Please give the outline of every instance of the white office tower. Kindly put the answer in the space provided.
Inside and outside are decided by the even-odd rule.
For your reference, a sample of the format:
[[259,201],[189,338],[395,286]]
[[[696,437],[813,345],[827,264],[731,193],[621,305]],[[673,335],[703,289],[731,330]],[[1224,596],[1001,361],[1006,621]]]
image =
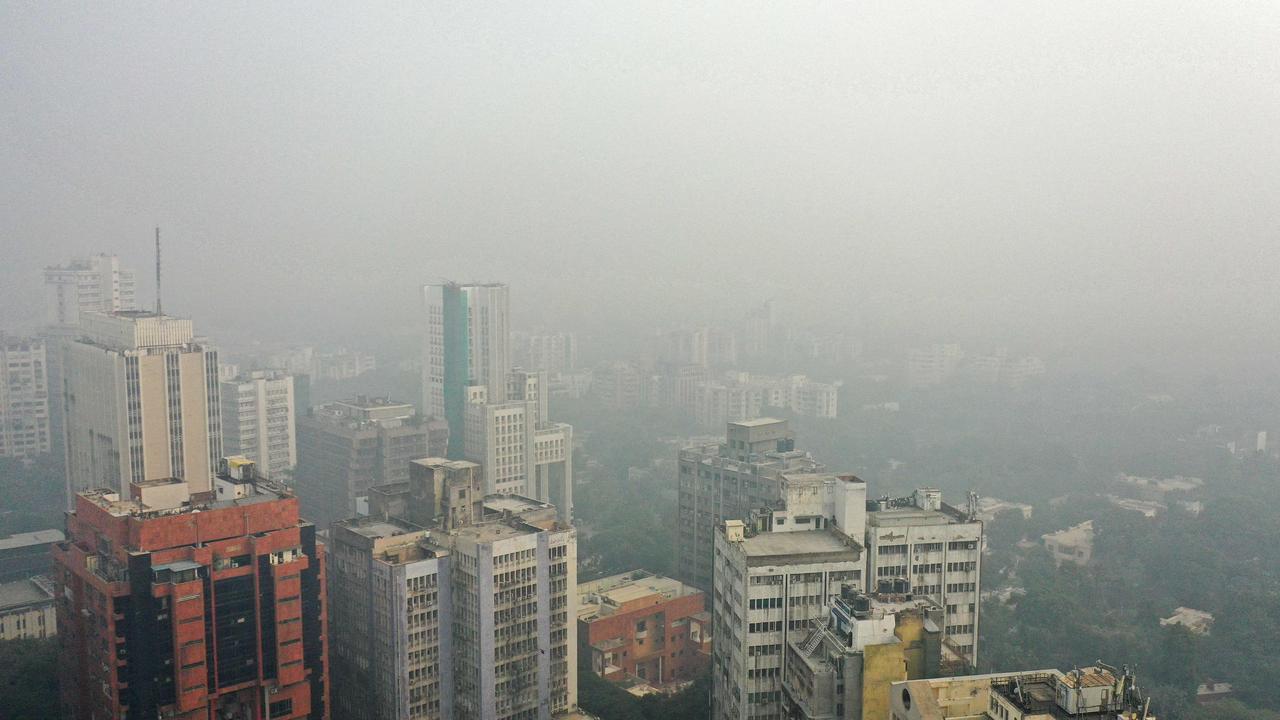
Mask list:
[[461,458],[462,439],[467,387],[474,385],[487,386],[489,400],[496,403],[506,400],[506,385],[511,366],[508,286],[499,283],[463,284],[450,283],[423,286],[426,321],[423,364],[423,415],[446,419],[450,426],[450,457]]
[[776,507],[755,512],[746,521],[726,520],[718,527],[715,539],[713,611],[715,638],[712,669],[714,719],[783,718],[782,686],[787,664],[786,646],[792,641],[805,638],[826,618],[829,597],[840,594],[843,585],[862,588],[862,538],[866,517],[866,485],[850,475],[782,474],[782,501]]
[[572,425],[547,421],[547,380],[545,372],[532,373],[516,369],[508,378],[508,399],[504,402],[491,402],[485,386],[469,387],[464,434],[464,457],[485,467],[485,493],[490,494],[515,494],[550,503],[557,507],[564,522],[569,522],[572,516]]
[[47,356],[45,342],[39,339],[8,337],[0,334],[0,457],[29,457],[51,451],[50,399]]
[[95,488],[114,488],[127,497],[130,483],[169,478],[186,480],[192,493],[209,492],[222,453],[217,352],[194,338],[191,320],[137,311],[123,311],[110,314],[87,312],[80,316],[80,336],[64,346],[68,497]]
[[65,265],[46,267],[44,271],[47,322],[54,326],[74,326],[79,324],[81,312],[102,312],[107,313],[137,309],[135,276],[132,270],[122,269],[118,257],[114,255],[100,254],[87,258],[74,260]]
[[882,498],[873,503],[876,509],[868,512],[866,537],[868,584],[874,589],[896,580],[905,581],[913,595],[928,597],[945,609],[945,620],[942,652],[944,666],[976,667],[978,656],[979,607],[983,524],[976,517],[976,501],[971,499],[968,507],[961,509],[943,503],[940,490],[922,487],[906,498]]
[[221,412],[224,452],[229,455],[241,455],[253,461],[260,476],[277,479],[293,470],[297,462],[293,376],[277,371],[253,371],[221,382]]

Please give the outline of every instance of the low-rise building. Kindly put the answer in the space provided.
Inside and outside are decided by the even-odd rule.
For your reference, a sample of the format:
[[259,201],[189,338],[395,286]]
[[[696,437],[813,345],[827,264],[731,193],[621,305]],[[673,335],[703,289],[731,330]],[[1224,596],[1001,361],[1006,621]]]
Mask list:
[[14,534],[0,539],[0,582],[8,582],[25,579],[34,575],[51,573],[53,565],[51,551],[54,545],[65,540],[65,534],[59,529],[45,529],[31,532]]
[[42,575],[0,584],[0,641],[19,639],[52,637],[57,633],[55,590],[52,580]]
[[711,639],[710,616],[705,607],[705,595],[699,590],[676,580],[641,570],[637,570],[578,585],[577,617],[580,652],[589,654],[591,668],[596,674],[609,680],[637,679],[658,688],[691,681],[710,661]]
[[1194,634],[1206,635],[1210,633],[1214,620],[1214,616],[1206,611],[1180,606],[1179,605],[1171,616],[1160,620],[1161,626],[1170,626],[1177,625],[1185,627]]
[[1058,565],[1065,563],[1071,563],[1081,566],[1087,565],[1091,560],[1095,535],[1091,519],[1066,529],[1043,535],[1042,539],[1046,549]]
[[1155,720],[1146,698],[1139,692],[1134,675],[1126,670],[1100,664],[1067,672],[1051,669],[943,678],[911,680],[893,683],[889,692],[890,714],[894,720],[1079,720]]

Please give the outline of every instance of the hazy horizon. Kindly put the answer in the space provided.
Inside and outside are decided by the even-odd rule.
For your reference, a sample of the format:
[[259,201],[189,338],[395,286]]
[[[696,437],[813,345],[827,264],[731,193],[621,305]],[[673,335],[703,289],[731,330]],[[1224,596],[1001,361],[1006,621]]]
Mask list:
[[763,3],[507,6],[440,3],[394,10],[312,5],[0,6],[0,190],[4,196],[0,328],[31,327],[43,319],[40,268],[92,252],[117,252],[139,272],[140,299],[149,303],[153,227],[161,225],[165,240],[165,306],[216,337],[357,338],[414,327],[419,285],[446,277],[510,282],[517,326],[563,327],[601,336],[642,333],[681,322],[733,323],[752,304],[774,297],[797,325],[822,325],[909,343],[975,339],[1081,352],[1265,359],[1280,349],[1273,272],[1280,260],[1280,7],[1273,3],[936,3],[784,6]]

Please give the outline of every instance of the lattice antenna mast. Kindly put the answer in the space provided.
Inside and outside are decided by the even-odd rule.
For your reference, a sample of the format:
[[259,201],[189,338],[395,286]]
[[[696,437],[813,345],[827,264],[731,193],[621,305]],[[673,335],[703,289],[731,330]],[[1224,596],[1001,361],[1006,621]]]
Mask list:
[[160,229],[157,225],[155,232],[155,277],[156,293],[155,312],[158,317],[162,314],[161,289],[161,252]]

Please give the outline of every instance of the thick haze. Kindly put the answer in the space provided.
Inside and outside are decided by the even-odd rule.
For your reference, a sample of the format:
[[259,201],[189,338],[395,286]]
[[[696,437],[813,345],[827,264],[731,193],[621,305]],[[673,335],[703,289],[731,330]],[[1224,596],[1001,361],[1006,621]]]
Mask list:
[[326,340],[414,323],[417,284],[445,277],[509,281],[519,324],[638,332],[687,319],[736,320],[745,306],[773,296],[800,321],[862,328],[919,341],[974,337],[1033,342],[1058,351],[1075,344],[1173,353],[1206,346],[1248,355],[1275,350],[1280,331],[1276,274],[1280,259],[1280,8],[1277,2],[891,2],[800,5],[727,3],[423,3],[380,8],[271,4],[68,5],[7,2],[0,9],[0,327],[38,322],[41,267],[95,250],[118,251],[136,268],[149,302],[152,227],[161,224],[166,240],[165,305],[216,336]]

